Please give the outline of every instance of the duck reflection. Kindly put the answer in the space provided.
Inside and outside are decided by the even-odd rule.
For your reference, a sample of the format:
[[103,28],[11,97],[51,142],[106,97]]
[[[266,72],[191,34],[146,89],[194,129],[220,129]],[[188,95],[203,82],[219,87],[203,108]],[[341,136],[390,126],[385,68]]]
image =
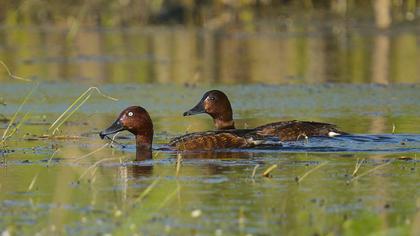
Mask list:
[[[200,173],[204,175],[221,175],[227,172],[232,170],[233,166],[229,164],[223,162],[223,160],[232,162],[233,161],[238,161],[238,163],[244,160],[252,160],[255,154],[256,153],[246,152],[218,151],[220,152],[198,152],[194,153],[192,152],[178,153],[183,160],[204,160],[203,164],[200,165]],[[257,161],[256,165],[257,164],[262,164],[262,161]],[[220,160],[218,161],[209,161],[211,160]]]
[[137,149],[136,152],[136,157],[135,161],[132,165],[128,166],[128,170],[127,171],[129,176],[133,178],[137,178],[151,176],[153,175],[153,163],[145,163],[144,161],[148,160],[152,160],[152,151],[148,150],[148,151]]
[[[183,165],[180,170],[180,176],[199,176],[203,177],[224,176],[228,173],[234,171],[236,162],[242,164],[246,161],[251,161],[253,165],[256,164],[262,164],[263,161],[253,159],[255,154],[251,152],[234,152],[230,151],[208,152],[181,152],[165,151],[159,150],[165,155],[171,159],[170,161],[153,161],[153,154],[151,151],[147,152],[137,151],[135,160],[129,164],[119,166],[118,170],[119,182],[118,186],[120,190],[121,198],[121,203],[125,203],[136,199],[140,196],[142,191],[144,191],[143,184],[149,184],[161,175],[162,170],[165,169],[164,173],[177,175],[176,168],[177,163],[176,159],[179,158],[184,161],[192,164]],[[159,168],[155,168],[154,164],[159,163]],[[162,168],[162,162],[164,165]],[[173,172],[170,171],[171,168]]]
[[[183,160],[220,160],[233,161],[250,160],[254,157],[255,153],[248,152],[217,151],[219,152],[182,152],[176,153],[175,158],[179,155]],[[150,151],[146,152],[137,150],[135,162],[128,166],[127,167],[127,177],[134,178],[134,179],[151,176],[153,175],[154,166],[153,162],[144,162],[148,160],[152,160],[152,152]],[[223,164],[223,162],[218,162],[210,161],[208,162],[204,161],[200,166],[203,172],[202,173],[206,175],[211,175],[220,174],[231,169],[231,167]],[[255,164],[262,164],[262,161],[257,163]]]
[[233,159],[248,159],[253,157],[253,153],[249,152],[241,152],[223,151],[219,151],[217,152],[182,152],[178,154],[184,159],[220,159],[218,160],[228,159],[232,160]]

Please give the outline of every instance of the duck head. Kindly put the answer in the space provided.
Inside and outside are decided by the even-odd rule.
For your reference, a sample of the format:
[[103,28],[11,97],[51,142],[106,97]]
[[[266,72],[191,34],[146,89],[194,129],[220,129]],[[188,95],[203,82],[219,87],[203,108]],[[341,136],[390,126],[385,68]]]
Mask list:
[[231,129],[235,129],[233,118],[231,105],[229,100],[225,93],[221,91],[217,90],[213,90],[206,92],[196,106],[189,110],[183,113],[184,116],[189,116],[204,113],[208,114],[212,117],[216,128],[220,130]]
[[139,106],[131,106],[122,111],[114,123],[109,127],[103,131],[99,134],[102,139],[106,136],[125,130],[129,131],[136,136],[137,149],[150,150],[152,145],[153,137],[153,124],[151,119],[147,111],[143,108]]

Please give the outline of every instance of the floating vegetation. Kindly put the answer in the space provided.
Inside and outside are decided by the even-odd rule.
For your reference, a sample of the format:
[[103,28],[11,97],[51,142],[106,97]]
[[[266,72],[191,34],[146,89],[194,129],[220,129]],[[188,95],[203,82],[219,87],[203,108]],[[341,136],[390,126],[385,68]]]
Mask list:
[[[265,170],[262,174],[263,177],[271,178],[272,177],[271,172],[279,166],[276,164],[275,164],[271,166]],[[254,169],[256,169],[255,167]]]

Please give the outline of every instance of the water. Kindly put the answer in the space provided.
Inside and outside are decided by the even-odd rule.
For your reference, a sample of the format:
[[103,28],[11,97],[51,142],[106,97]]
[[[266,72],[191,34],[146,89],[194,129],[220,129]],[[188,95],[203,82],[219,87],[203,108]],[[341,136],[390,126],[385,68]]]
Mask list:
[[[17,123],[29,112],[20,128],[7,142],[7,148],[1,150],[0,183],[0,232],[83,235],[99,234],[190,235],[261,235],[272,234],[307,235],[312,234],[357,235],[374,234],[419,235],[420,212],[418,156],[420,148],[420,90],[417,70],[418,44],[417,32],[411,29],[382,33],[360,30],[345,35],[336,31],[286,32],[216,32],[182,28],[162,28],[105,30],[82,29],[71,44],[63,44],[67,33],[55,29],[45,30],[10,27],[0,30],[0,54],[13,74],[34,80],[30,83],[13,80],[3,73],[0,80],[0,131],[4,132],[10,119],[22,103],[24,96],[39,82],[38,87],[17,116]],[[189,132],[213,129],[211,118],[205,115],[182,117],[182,113],[196,104],[206,90],[221,89],[230,96],[237,128],[253,127],[270,122],[293,119],[334,123],[353,135],[331,138],[317,138],[254,149],[182,154],[182,163],[177,174],[177,153],[160,150],[170,138]],[[123,108],[131,105],[141,105],[149,111],[155,126],[154,159],[136,163],[132,136],[124,132],[117,141],[125,146],[102,147],[106,142],[98,138],[98,132],[109,126]],[[120,99],[112,102],[96,93],[59,129],[59,139],[43,138],[51,124],[80,94],[93,84],[106,94]],[[278,165],[269,178],[263,177],[261,173],[274,164]],[[355,176],[362,176],[351,182],[357,162],[362,163]]]
[[140,82],[145,83],[173,83],[194,85],[219,83],[226,84],[260,83],[267,84],[293,84],[331,82],[352,83],[415,83],[420,81],[417,62],[419,57],[418,42],[419,29],[415,23],[384,32],[374,30],[367,25],[337,21],[336,24],[320,22],[293,24],[285,29],[265,24],[253,30],[235,29],[202,30],[188,27],[163,27],[101,28],[97,29],[81,28],[75,36],[60,27],[35,27],[15,26],[5,27],[0,30],[0,56],[15,74],[25,77],[40,78],[44,81],[61,81],[86,82],[91,84]]
[[[418,85],[391,85],[387,86],[338,84],[318,85],[282,85],[278,86],[246,85],[216,86],[191,88],[180,85],[137,84],[100,86],[104,92],[118,98],[117,103],[95,95],[62,127],[61,136],[81,136],[77,139],[50,140],[38,137],[48,132],[49,125],[87,87],[70,83],[47,83],[43,82],[23,110],[31,112],[25,124],[8,142],[10,152],[3,153],[5,163],[1,166],[1,227],[12,232],[29,233],[40,232],[44,234],[56,233],[79,234],[105,233],[126,234],[137,232],[145,234],[272,234],[280,232],[299,235],[318,233],[356,234],[369,232],[390,231],[400,234],[410,234],[415,228],[418,215],[418,154],[420,150],[418,93]],[[184,133],[212,128],[211,118],[206,116],[182,117],[181,113],[194,105],[204,91],[211,88],[224,89],[231,97],[238,127],[249,127],[277,120],[292,118],[332,122],[354,135],[332,138],[317,138],[275,146],[255,149],[223,151],[215,153],[184,154],[180,172],[176,175],[176,153],[155,151],[154,161],[134,162],[135,154],[132,136],[124,132],[117,141],[126,145],[105,148],[77,162],[75,160],[101,147],[105,142],[99,139],[97,132],[110,124],[124,106],[141,104],[149,111],[155,124],[155,149],[161,148],[170,138]],[[4,116],[11,117],[32,85],[23,83],[4,83],[0,90],[8,104],[1,109]],[[359,174],[385,163],[391,163],[349,184],[357,160],[363,161]],[[315,166],[327,163],[297,184],[295,180]],[[262,172],[274,163],[280,167],[273,171],[271,178],[261,177]],[[142,194],[153,182],[155,187],[142,199]],[[258,165],[256,176],[252,178],[252,171]],[[193,217],[191,212],[200,213],[198,217]],[[394,125],[396,134],[391,134]]]

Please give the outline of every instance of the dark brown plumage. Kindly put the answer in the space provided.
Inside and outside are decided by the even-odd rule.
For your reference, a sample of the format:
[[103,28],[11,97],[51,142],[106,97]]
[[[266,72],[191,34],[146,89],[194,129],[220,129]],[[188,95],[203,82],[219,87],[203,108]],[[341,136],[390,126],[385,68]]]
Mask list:
[[[254,130],[256,134],[263,137],[268,136],[278,136],[281,141],[293,141],[312,136],[333,136],[347,133],[341,131],[337,129],[336,125],[325,123],[309,121],[298,121],[295,120],[291,121],[282,121],[268,124],[257,127]],[[213,119],[216,129],[221,130],[230,129],[234,129],[233,113],[229,99],[222,91],[216,90],[212,90],[205,93],[197,105],[188,111],[184,112],[184,116],[193,115],[203,113],[209,114]]]
[[233,129],[235,128],[233,119],[233,115],[231,105],[229,100],[227,96],[222,92],[218,90],[212,90],[205,93],[199,103],[191,109],[183,113],[184,116],[196,115],[197,114],[205,113],[211,116],[213,119],[216,129],[221,130]]
[[253,134],[256,133],[252,130],[242,129],[244,130],[235,130],[217,131],[199,132],[187,134],[173,139],[169,142],[169,146],[174,147],[178,150],[184,151],[185,150],[205,150],[205,151],[217,149],[242,148],[247,148],[252,147],[261,143],[261,141],[254,139]]
[[335,125],[326,123],[307,121],[288,121],[278,122],[272,123],[257,127],[255,129],[258,135],[265,136],[278,136],[281,141],[294,141],[313,136],[332,136],[346,133],[338,130]]

